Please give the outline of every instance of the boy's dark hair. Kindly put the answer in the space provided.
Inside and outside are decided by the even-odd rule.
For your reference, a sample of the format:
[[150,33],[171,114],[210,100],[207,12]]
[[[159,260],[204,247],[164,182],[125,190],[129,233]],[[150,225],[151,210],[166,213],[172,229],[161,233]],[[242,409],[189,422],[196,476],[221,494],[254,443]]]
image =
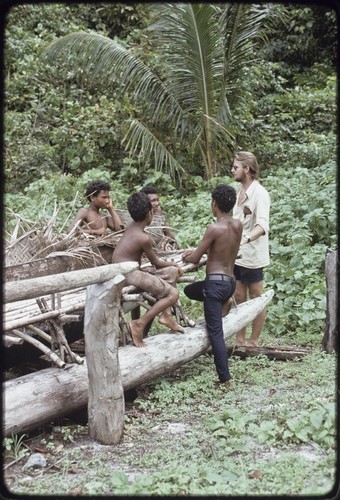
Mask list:
[[236,202],[236,192],[233,187],[226,184],[219,184],[213,189],[211,194],[213,199],[216,203],[219,209],[223,212],[227,213],[231,211],[234,206]]
[[148,195],[149,194],[158,194],[158,190],[154,187],[149,185],[145,186],[139,191]]
[[88,185],[85,193],[85,197],[89,199],[90,199],[90,196],[98,196],[101,190],[102,191],[110,191],[111,188],[109,184],[105,181],[98,180],[94,180]]
[[152,210],[152,205],[147,195],[143,192],[138,192],[133,194],[128,198],[127,203],[128,210],[130,215],[135,222],[143,221],[146,217],[148,213]]

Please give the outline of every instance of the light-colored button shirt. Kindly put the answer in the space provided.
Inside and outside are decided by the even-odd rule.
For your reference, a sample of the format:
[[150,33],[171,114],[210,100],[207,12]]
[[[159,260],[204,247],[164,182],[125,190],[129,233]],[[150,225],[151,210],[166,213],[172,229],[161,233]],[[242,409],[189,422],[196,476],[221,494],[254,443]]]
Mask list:
[[233,210],[233,217],[240,220],[243,226],[243,235],[248,236],[252,229],[257,225],[261,226],[266,233],[255,240],[240,246],[241,259],[236,259],[235,264],[240,266],[253,269],[260,268],[267,266],[270,262],[269,255],[269,243],[268,239],[269,227],[270,197],[266,189],[255,179],[248,188],[240,205],[239,202],[240,192],[242,185],[238,190],[236,203]]

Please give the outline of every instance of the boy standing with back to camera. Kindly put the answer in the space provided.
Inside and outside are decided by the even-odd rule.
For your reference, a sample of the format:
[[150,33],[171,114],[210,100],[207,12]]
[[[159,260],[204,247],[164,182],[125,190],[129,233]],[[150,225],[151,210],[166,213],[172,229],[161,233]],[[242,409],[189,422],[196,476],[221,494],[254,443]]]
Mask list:
[[205,280],[196,282],[185,287],[184,292],[190,299],[204,302],[204,313],[207,330],[212,349],[217,373],[221,384],[227,384],[231,378],[228,363],[228,356],[225,344],[224,337],[222,317],[229,311],[230,299],[234,292],[236,285],[233,270],[235,261],[239,248],[242,232],[242,226],[241,222],[232,218],[230,213],[236,201],[236,192],[234,188],[225,184],[220,184],[213,189],[211,207],[213,214],[216,218],[216,222],[208,226],[201,241],[196,249],[184,251],[182,258],[186,262],[198,263],[203,255],[207,253],[206,274]]

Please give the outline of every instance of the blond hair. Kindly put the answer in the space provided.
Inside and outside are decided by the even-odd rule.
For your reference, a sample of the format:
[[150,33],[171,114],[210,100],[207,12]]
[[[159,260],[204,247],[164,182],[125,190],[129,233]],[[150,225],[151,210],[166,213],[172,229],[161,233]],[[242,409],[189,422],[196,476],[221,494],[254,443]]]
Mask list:
[[240,152],[236,153],[234,159],[243,163],[244,166],[248,166],[250,174],[253,179],[258,179],[259,177],[259,167],[256,156],[253,153],[244,151],[238,151]]

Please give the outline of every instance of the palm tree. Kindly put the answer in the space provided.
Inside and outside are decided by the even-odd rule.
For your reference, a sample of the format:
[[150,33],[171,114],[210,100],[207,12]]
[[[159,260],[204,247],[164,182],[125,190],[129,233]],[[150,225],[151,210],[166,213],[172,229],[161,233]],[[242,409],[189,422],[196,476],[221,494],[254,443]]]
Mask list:
[[70,34],[55,41],[47,47],[44,56],[50,64],[61,58],[64,67],[81,69],[93,82],[122,82],[120,86],[122,92],[127,92],[135,106],[135,116],[131,117],[129,129],[124,139],[125,146],[131,156],[137,158],[142,164],[152,164],[156,170],[167,172],[175,179],[197,170],[208,179],[219,173],[219,162],[230,158],[235,146],[234,141],[235,125],[233,121],[232,111],[242,95],[242,74],[245,68],[251,64],[254,52],[252,42],[259,34],[261,25],[267,13],[267,7],[241,3],[221,4],[197,3],[151,4],[152,23],[147,29],[148,36],[160,58],[162,69],[162,76],[117,41],[98,34],[79,32]]

